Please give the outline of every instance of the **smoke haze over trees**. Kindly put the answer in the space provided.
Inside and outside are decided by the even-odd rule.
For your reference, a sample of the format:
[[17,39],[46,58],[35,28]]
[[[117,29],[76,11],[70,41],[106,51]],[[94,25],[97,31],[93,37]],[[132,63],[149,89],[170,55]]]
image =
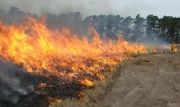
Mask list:
[[[169,42],[180,42],[180,17],[166,16],[159,18],[158,17],[153,15],[149,15],[145,18],[141,17],[139,13],[134,19],[130,16],[126,17],[123,17],[119,15],[110,15],[112,14],[106,15],[94,15],[83,17],[83,15],[79,12],[73,12],[65,14],[66,13],[64,13],[59,15],[55,15],[48,13],[45,15],[46,19],[46,23],[49,28],[54,30],[63,28],[64,27],[70,28],[74,34],[83,35],[88,35],[88,27],[92,26],[93,25],[99,34],[101,38],[106,37],[116,40],[118,37],[118,35],[121,35],[124,39],[137,42],[138,41],[151,41],[155,42],[159,39]],[[8,12],[4,11],[6,10],[0,9],[0,19],[5,23],[11,24],[15,24],[20,22],[24,20],[26,15],[36,18],[40,17],[36,14],[25,13],[18,8],[14,7],[12,7]]]

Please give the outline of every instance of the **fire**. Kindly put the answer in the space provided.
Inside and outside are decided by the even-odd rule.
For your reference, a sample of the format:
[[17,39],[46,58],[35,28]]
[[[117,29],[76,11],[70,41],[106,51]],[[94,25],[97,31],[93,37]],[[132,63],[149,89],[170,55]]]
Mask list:
[[80,79],[80,83],[86,86],[92,87],[93,85],[94,87],[94,83],[91,81],[87,79],[85,79],[81,81]]
[[[98,79],[100,80],[104,79],[102,72],[108,66],[113,66],[117,64],[124,59],[131,58],[131,55],[140,53],[142,54],[147,53],[146,49],[142,46],[135,44],[130,43],[121,39],[120,37],[118,41],[106,40],[108,41],[102,41],[97,33],[93,27],[89,30],[93,40],[89,40],[85,35],[82,39],[78,39],[78,35],[73,35],[69,29],[64,28],[60,31],[53,31],[47,28],[43,20],[36,19],[30,18],[32,17],[27,17],[28,20],[21,24],[17,25],[7,25],[0,22],[0,57],[6,60],[11,61],[15,64],[24,67],[28,72],[40,75],[46,75],[47,77],[50,75],[55,75],[70,81],[73,80],[79,81],[82,85],[92,86],[94,85],[94,81]],[[47,83],[39,84],[39,87],[45,87]],[[90,81],[87,77],[91,78]]]
[[38,88],[43,88],[47,86],[46,83],[40,83],[38,86]]

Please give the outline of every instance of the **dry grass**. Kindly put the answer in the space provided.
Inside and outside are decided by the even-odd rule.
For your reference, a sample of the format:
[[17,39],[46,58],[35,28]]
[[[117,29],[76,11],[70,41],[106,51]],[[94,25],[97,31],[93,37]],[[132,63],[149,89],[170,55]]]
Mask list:
[[135,58],[134,64],[139,65],[153,65],[153,64],[150,60],[141,58],[137,58],[136,60]]
[[122,62],[122,63],[115,67],[114,66],[111,72],[108,72],[104,73],[104,75],[106,79],[105,79],[101,81],[97,81],[92,89],[89,89],[85,90],[85,94],[83,100],[84,101],[77,100],[79,99],[74,99],[70,98],[60,101],[60,100],[51,104],[49,107],[99,107],[99,104],[98,104],[102,98],[106,93],[107,90],[108,92],[108,88],[109,90],[117,78],[120,74],[120,70],[125,66],[125,62]]
[[58,101],[54,103],[53,103],[48,107],[86,107],[85,104],[85,103],[80,102],[76,99],[66,98],[68,99],[66,99],[62,101]]
[[172,44],[156,44],[158,43],[154,44],[150,43],[151,44],[143,44],[143,46],[145,46],[148,52],[148,54],[152,54],[165,53],[169,53],[170,51],[170,45]]
[[177,53],[180,53],[180,44],[177,44]]
[[[180,65],[180,61],[175,59],[176,58],[169,58],[168,63],[171,63],[175,66],[179,66]],[[174,54],[178,54],[180,53],[176,53]]]

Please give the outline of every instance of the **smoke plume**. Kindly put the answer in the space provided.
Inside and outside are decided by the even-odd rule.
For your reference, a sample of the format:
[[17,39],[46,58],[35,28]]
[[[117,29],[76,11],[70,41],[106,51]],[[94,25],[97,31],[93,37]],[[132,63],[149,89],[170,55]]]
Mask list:
[[1,0],[0,3],[0,7],[7,11],[12,7],[16,7],[25,12],[32,13],[40,14],[49,13],[53,14],[58,15],[62,13],[77,12],[77,11],[82,13],[84,16],[93,15],[106,14],[104,15],[113,14],[120,14],[125,16],[129,15],[130,16],[134,16],[140,12],[145,6],[142,0],[131,0],[127,1],[121,0],[65,0],[67,1],[61,0],[52,1],[50,0],[28,0],[30,1],[24,0]]
[[[16,104],[18,102],[20,94],[21,95],[26,95],[28,93],[26,89],[20,86],[20,82],[18,78],[17,77],[17,72],[19,71],[23,71],[23,69],[22,68],[15,65],[9,62],[7,62],[0,60],[0,101],[6,101],[11,102],[9,103]],[[0,103],[1,105],[1,102]]]

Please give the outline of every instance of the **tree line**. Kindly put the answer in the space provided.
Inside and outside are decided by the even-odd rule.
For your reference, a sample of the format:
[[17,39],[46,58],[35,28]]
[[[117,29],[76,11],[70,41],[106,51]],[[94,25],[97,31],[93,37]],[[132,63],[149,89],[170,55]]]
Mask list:
[[[74,33],[80,35],[88,35],[88,27],[93,25],[99,34],[101,38],[106,37],[116,40],[118,37],[118,35],[120,35],[126,40],[128,40],[138,42],[138,41],[155,42],[158,40],[160,40],[168,42],[179,42],[180,44],[180,17],[166,16],[160,18],[157,16],[151,14],[149,15],[145,18],[140,16],[140,14],[137,14],[135,18],[130,17],[132,16],[125,17],[118,15],[94,15],[83,17],[83,15],[79,12],[70,12],[72,13],[65,14],[65,13],[58,15],[53,15],[49,13],[46,14],[46,22],[47,26],[51,29],[61,29],[62,27],[66,27],[71,29],[73,34]],[[32,17],[36,18],[40,17],[37,14],[25,13],[18,8],[14,7],[13,7],[8,11],[7,12],[2,9],[0,9],[0,19],[9,24],[15,23],[19,23],[23,20],[26,15],[28,15]]]

